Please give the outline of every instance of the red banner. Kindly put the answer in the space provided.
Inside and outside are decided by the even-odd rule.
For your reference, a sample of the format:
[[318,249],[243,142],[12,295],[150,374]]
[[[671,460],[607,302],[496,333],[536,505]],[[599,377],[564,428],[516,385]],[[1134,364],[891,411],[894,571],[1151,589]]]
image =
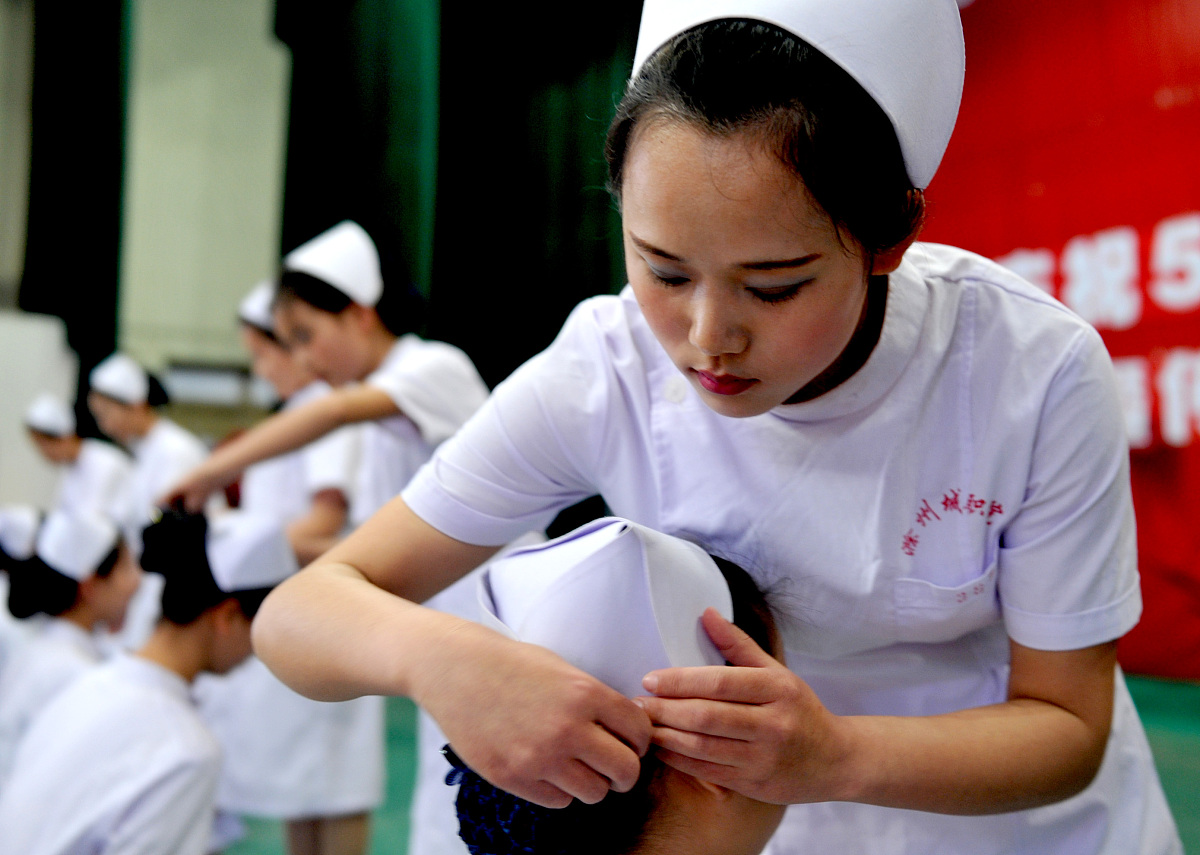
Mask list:
[[959,245],[999,260],[1049,291],[1098,328],[1115,360],[1131,444],[1145,610],[1141,624],[1122,641],[1119,655],[1128,671],[1200,679],[1200,0],[978,0],[962,11],[967,47],[967,79],[960,119],[941,170],[929,189],[930,215],[923,239]]

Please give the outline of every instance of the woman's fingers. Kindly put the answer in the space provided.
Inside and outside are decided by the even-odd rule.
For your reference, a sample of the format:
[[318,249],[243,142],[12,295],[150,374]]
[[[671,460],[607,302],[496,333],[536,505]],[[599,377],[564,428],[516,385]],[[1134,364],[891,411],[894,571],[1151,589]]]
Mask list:
[[755,715],[757,706],[740,703],[717,702],[707,699],[690,698],[682,699],[648,697],[638,699],[655,725],[653,740],[656,745],[663,745],[661,729],[666,728],[676,731],[707,735],[724,739],[748,740],[754,737],[760,726]]
[[710,607],[702,615],[701,622],[709,637],[728,663],[735,666],[760,667],[782,666],[771,654],[765,651],[743,630],[721,616],[717,610]]

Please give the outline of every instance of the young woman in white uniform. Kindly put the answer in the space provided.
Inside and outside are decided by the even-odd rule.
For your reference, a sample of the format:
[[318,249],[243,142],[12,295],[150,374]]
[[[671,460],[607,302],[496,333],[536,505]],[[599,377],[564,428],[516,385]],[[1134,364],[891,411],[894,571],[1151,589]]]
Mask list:
[[112,521],[97,515],[80,515],[60,510],[51,513],[39,529],[35,555],[11,569],[6,611],[22,621],[36,615],[49,616],[39,631],[15,649],[0,672],[0,788],[2,792],[17,743],[39,711],[57,694],[102,658],[96,632],[120,630],[128,604],[140,581],[141,572],[124,543],[120,531]]
[[[297,448],[344,424],[363,424],[361,464],[350,511],[351,525],[359,525],[401,490],[438,445],[454,433],[487,397],[487,389],[467,355],[457,348],[408,333],[399,335],[383,321],[377,308],[385,292],[377,251],[364,229],[348,220],[313,239],[287,255],[274,303],[274,329],[297,360],[336,388],[332,394],[280,413],[218,450],[169,493],[168,500],[182,499],[188,507],[198,507],[211,491],[231,481],[245,466]],[[444,764],[438,752],[445,739],[427,719],[420,726],[419,775],[413,818],[413,836],[421,840],[427,828],[462,851],[454,835],[452,805],[440,780]],[[473,584],[464,582],[429,605],[474,617]],[[381,754],[343,752],[344,762],[364,762]],[[331,842],[313,847],[316,852],[352,852]],[[377,705],[382,739],[382,700],[370,698]],[[360,837],[365,848],[365,813]],[[439,818],[427,822],[431,810]],[[431,796],[435,807],[425,808]],[[425,850],[434,855],[433,843]]]
[[[361,823],[347,820],[377,806],[382,798],[384,744],[381,706],[378,698],[361,698],[335,704],[312,701],[286,687],[253,657],[226,676],[198,679],[195,693],[202,713],[224,749],[225,761],[217,794],[218,809],[234,814],[284,819],[289,851],[294,855],[322,855],[337,849],[317,844],[339,838],[338,828]],[[301,563],[313,559],[344,533],[360,451],[359,426],[339,428],[299,450],[249,466],[240,481],[240,508],[245,512],[269,515],[285,526],[291,546]],[[331,393],[330,387],[294,360],[274,335],[271,305],[274,294],[273,282],[257,286],[238,307],[242,341],[252,358],[253,372],[270,383],[288,410]]]
[[447,343],[423,340],[411,333],[397,335],[376,309],[385,292],[377,252],[368,234],[355,223],[346,220],[285,256],[280,284],[274,300],[274,328],[293,356],[304,366],[336,388],[333,394],[278,414],[217,450],[209,459],[176,482],[166,497],[196,508],[211,492],[230,483],[249,465],[301,447],[344,424],[365,423],[364,450],[351,521],[360,522],[393,497],[432,452],[480,407],[488,391],[466,354]]
[[[645,6],[634,75],[609,134],[610,179],[621,204],[629,288],[580,305],[553,346],[499,387],[489,403],[381,513],[283,587],[266,606],[255,629],[259,655],[297,689],[332,700],[364,692],[408,694],[434,715],[463,759],[495,784],[551,807],[631,787],[650,742],[668,765],[755,798],[792,805],[768,852],[1177,854],[1181,848],[1139,723],[1115,663],[1115,642],[1140,615],[1127,449],[1111,366],[1097,333],[1062,306],[990,261],[953,248],[915,244],[928,186],[955,122],[963,75],[962,32],[953,0],[651,0]],[[751,571],[781,612],[789,669],[770,662],[717,618],[704,627],[735,668],[667,670],[646,676],[647,699],[636,705],[549,656],[415,606],[514,535],[596,490],[618,515],[690,539]]]
[[[127,539],[137,555],[141,553],[141,530],[155,518],[157,500],[167,487],[208,455],[208,449],[200,439],[176,423],[158,414],[154,408],[166,403],[166,392],[138,363],[123,353],[114,353],[98,364],[89,375],[88,406],[102,431],[128,449],[133,456],[134,466],[127,489],[125,508],[121,516]],[[157,619],[161,580],[159,576],[146,576],[130,610],[119,644],[128,649],[136,648],[147,638]]]
[[209,851],[220,750],[189,699],[189,686],[200,672],[225,673],[249,655],[250,620],[269,589],[297,567],[281,528],[274,520],[232,512],[208,525],[203,518],[169,515],[146,530],[143,564],[148,571],[166,574],[161,618],[148,642],[134,654],[120,653],[64,689],[35,720],[17,750],[10,782],[0,795],[0,852],[4,855],[125,855],[202,855]]
[[37,397],[26,412],[25,424],[33,443],[43,458],[62,469],[53,507],[81,514],[101,514],[116,520],[127,504],[126,492],[132,471],[132,460],[128,454],[107,442],[77,436],[75,414],[67,404],[55,396],[48,393]]

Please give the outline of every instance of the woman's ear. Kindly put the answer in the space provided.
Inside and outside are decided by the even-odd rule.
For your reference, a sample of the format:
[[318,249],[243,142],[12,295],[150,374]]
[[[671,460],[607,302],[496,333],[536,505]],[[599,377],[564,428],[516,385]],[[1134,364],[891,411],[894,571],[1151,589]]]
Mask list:
[[230,597],[225,599],[212,608],[213,624],[219,636],[230,633],[235,627],[239,619],[244,622],[246,619],[236,599]]
[[909,235],[896,245],[884,252],[878,253],[873,257],[871,275],[886,275],[897,269],[902,261],[904,255],[911,246],[917,239],[923,227],[925,216],[925,200],[923,191],[914,189],[909,191],[909,199],[916,213],[912,230]]

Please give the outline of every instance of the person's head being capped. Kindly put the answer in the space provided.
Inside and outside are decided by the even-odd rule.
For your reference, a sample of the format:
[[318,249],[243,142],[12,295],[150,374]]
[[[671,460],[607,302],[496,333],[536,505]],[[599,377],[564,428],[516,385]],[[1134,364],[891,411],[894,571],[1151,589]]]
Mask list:
[[[490,564],[478,583],[483,623],[510,638],[544,647],[629,697],[643,696],[642,678],[648,671],[670,667],[721,665],[724,660],[701,626],[700,617],[710,607],[740,626],[765,650],[776,652],[775,626],[761,593],[743,569],[709,555],[694,544],[619,518],[603,518],[545,544],[514,551]],[[488,855],[522,852],[621,855],[625,853],[759,853],[780,821],[784,808],[758,802],[668,767],[648,754],[638,784],[628,793],[611,792],[595,806],[574,802],[563,810],[543,808],[496,789],[464,765],[449,746],[446,754],[454,767],[446,781],[460,786],[457,802],[461,836],[473,852]]]
[[143,570],[163,575],[162,618],[140,654],[156,660],[191,679],[201,671],[225,673],[250,655],[250,626],[260,604],[273,587],[299,569],[281,524],[266,516],[231,510],[210,521],[203,515],[168,511],[144,530]]

